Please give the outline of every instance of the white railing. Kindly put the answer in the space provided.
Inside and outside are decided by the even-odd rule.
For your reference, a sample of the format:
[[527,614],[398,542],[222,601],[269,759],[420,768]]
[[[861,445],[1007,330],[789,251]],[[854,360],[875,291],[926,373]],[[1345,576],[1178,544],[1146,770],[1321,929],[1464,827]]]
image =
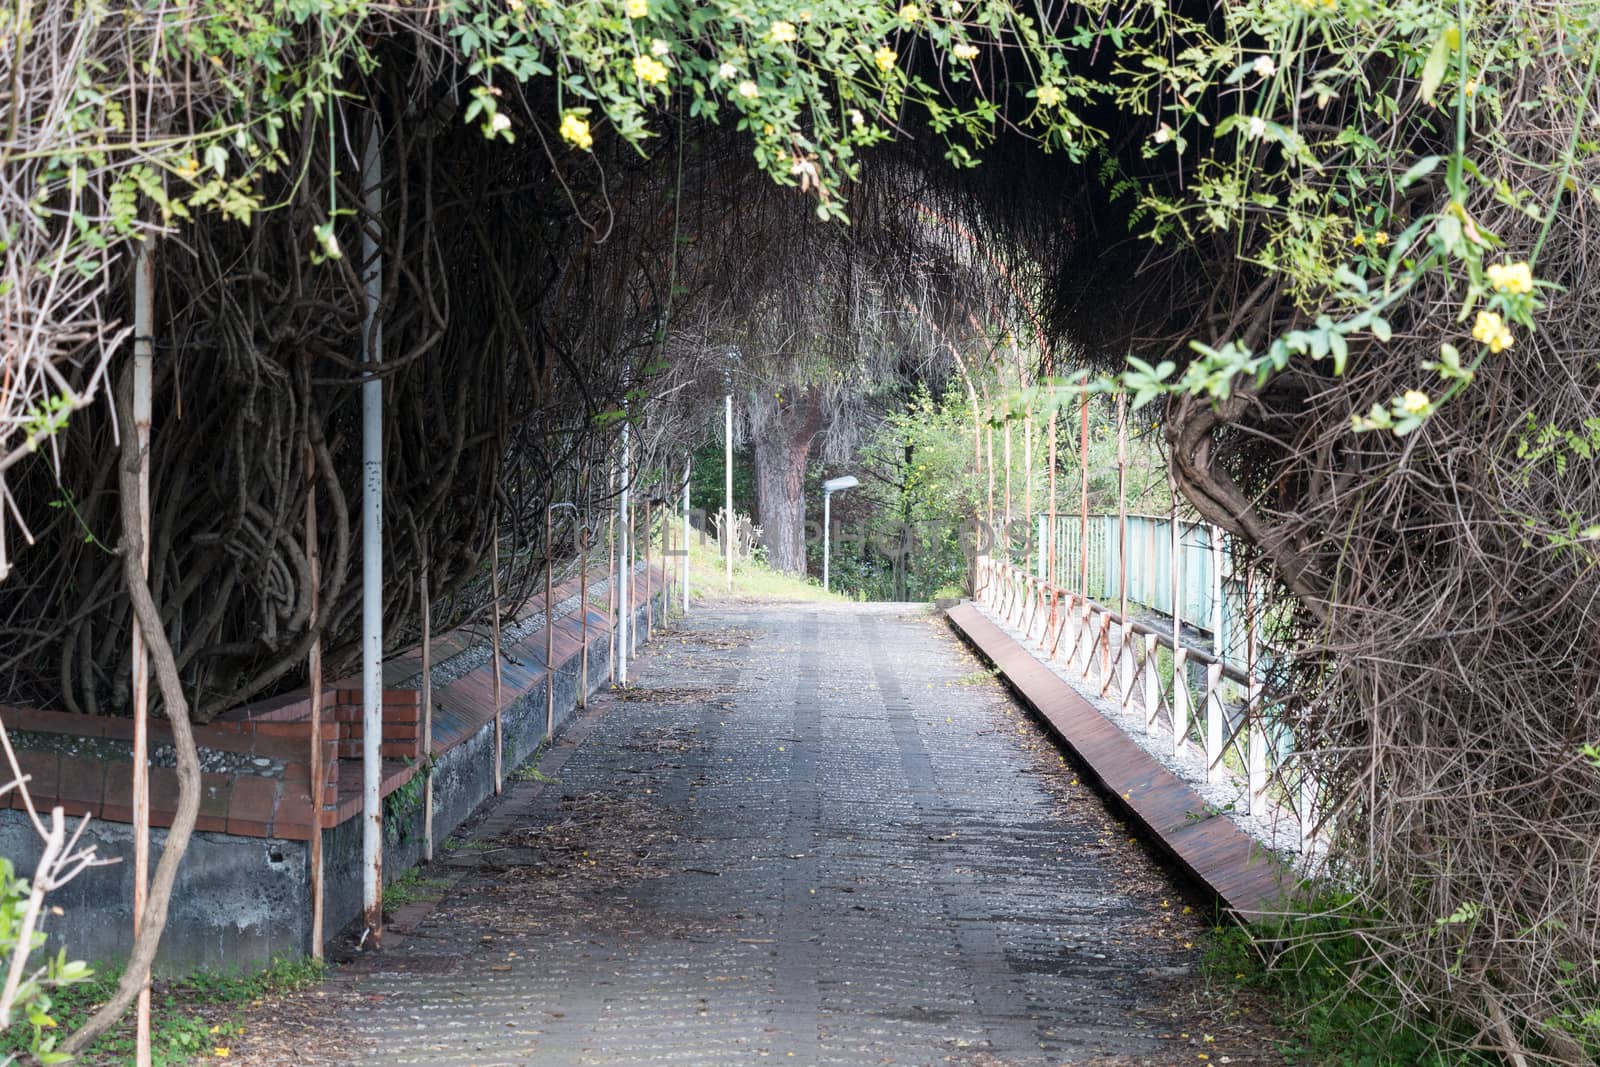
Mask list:
[[[1092,691],[1115,702],[1124,717],[1148,735],[1164,725],[1171,733],[1173,754],[1186,749],[1203,755],[1208,783],[1232,775],[1246,790],[1250,815],[1293,814],[1302,853],[1310,851],[1316,827],[1317,790],[1306,760],[1298,757],[1275,710],[1278,705],[1259,673],[1226,662],[1206,650],[1173,643],[1173,634],[1122,616],[1092,598],[1051,583],[1010,563],[979,555],[975,564],[974,585],[977,600],[1027,639],[1044,660],[1065,666]],[[1190,675],[1203,681],[1196,688]]]

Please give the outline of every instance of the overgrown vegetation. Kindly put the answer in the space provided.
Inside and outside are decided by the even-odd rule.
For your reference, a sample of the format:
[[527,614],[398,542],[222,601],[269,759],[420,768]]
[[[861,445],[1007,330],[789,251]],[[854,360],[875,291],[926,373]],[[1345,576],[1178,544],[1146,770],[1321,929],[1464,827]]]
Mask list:
[[[1161,408],[1176,478],[1193,506],[1245,542],[1295,605],[1282,687],[1301,695],[1291,726],[1321,781],[1335,875],[1354,889],[1352,912],[1384,919],[1354,931],[1414,1017],[1456,1015],[1461,1044],[1516,1060],[1582,1064],[1594,1054],[1600,788],[1579,746],[1600,740],[1600,647],[1592,641],[1600,499],[1591,430],[1600,412],[1593,206],[1600,184],[1600,5],[1590,0],[1253,0],[1230,4],[1089,0],[1021,11],[1008,3],[557,4],[458,0],[415,8],[358,0],[200,0],[137,8],[47,2],[0,11],[0,72],[11,114],[1,139],[5,388],[0,388],[0,574],[24,529],[38,542],[10,579],[0,642],[8,699],[120,714],[131,692],[130,599],[172,635],[153,650],[173,713],[200,718],[295,679],[312,641],[325,640],[333,671],[354,652],[355,356],[367,341],[364,236],[385,255],[377,307],[387,348],[386,545],[390,638],[405,641],[426,569],[442,627],[476,618],[489,602],[488,547],[501,544],[503,598],[519,604],[571,537],[544,544],[541,509],[557,499],[599,510],[612,498],[619,427],[633,426],[635,485],[672,488],[731,379],[730,352],[805,385],[760,410],[787,426],[789,462],[823,430],[810,390],[849,395],[875,374],[957,376],[989,423],[1020,395],[1024,421],[1048,421],[1068,371]],[[113,443],[130,439],[93,400],[125,377],[131,256],[152,249],[157,328],[156,443],[146,463],[156,485],[148,581],[128,573],[138,516]],[[939,496],[884,448],[896,509],[971,506]],[[368,209],[360,180],[368,134],[385,171],[383,206]],[[322,516],[315,619],[303,522],[307,507]],[[948,584],[953,544],[930,552],[928,586]],[[776,381],[764,371],[739,384],[745,396]],[[904,569],[885,584],[908,595],[916,575]]]
[[[175,981],[157,981],[152,992],[152,1062],[158,1067],[180,1067],[197,1059],[226,1054],[231,1038],[240,1033],[242,1009],[256,1001],[307,987],[321,980],[327,970],[320,960],[279,960],[260,972],[245,974],[200,971]],[[112,996],[120,976],[120,967],[97,967],[92,979],[57,992],[50,1010],[55,1029],[66,1034],[82,1024],[95,1007]],[[92,1065],[132,1063],[135,1041],[131,1025],[106,1034],[77,1055],[74,1061]],[[13,1027],[0,1033],[0,1058],[28,1052],[26,1027]]]
[[1253,991],[1269,997],[1274,1013],[1291,1025],[1296,1037],[1277,1048],[1290,1063],[1321,1067],[1488,1067],[1498,1061],[1488,1050],[1472,1050],[1473,1035],[1454,1017],[1410,1006],[1379,960],[1372,959],[1357,929],[1370,921],[1340,908],[1315,907],[1327,917],[1248,932],[1234,925],[1214,930],[1205,946],[1203,971],[1209,984],[1227,989]]

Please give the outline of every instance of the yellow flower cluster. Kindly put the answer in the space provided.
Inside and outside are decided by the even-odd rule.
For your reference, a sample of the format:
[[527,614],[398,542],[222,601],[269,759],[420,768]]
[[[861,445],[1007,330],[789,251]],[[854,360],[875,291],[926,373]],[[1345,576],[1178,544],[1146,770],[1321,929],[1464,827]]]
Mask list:
[[633,58],[633,69],[636,76],[649,85],[658,85],[664,82],[668,75],[668,70],[664,64],[654,57],[645,55],[638,55]]
[[787,21],[780,20],[772,23],[768,32],[768,39],[777,44],[794,43],[797,39],[797,30],[794,24]]
[[1514,346],[1514,339],[1509,329],[1497,313],[1481,310],[1477,315],[1472,333],[1474,339],[1488,346],[1492,353],[1497,354]]
[[874,61],[881,72],[886,73],[895,68],[897,61],[897,54],[893,49],[883,46],[876,50],[873,55]]
[[921,16],[921,9],[914,3],[907,3],[899,8],[898,14],[901,19],[909,23],[917,21]]
[[1039,87],[1036,93],[1036,98],[1039,104],[1044,107],[1053,107],[1059,105],[1064,97],[1061,89],[1054,85],[1045,84]]
[[560,136],[569,143],[585,150],[592,149],[593,139],[589,124],[585,119],[575,112],[568,112],[563,116],[559,129]]
[[1487,268],[1487,274],[1494,288],[1500,292],[1516,294],[1527,294],[1533,291],[1533,278],[1529,264],[1525,262],[1493,264]]
[[625,0],[624,11],[628,19],[642,19],[649,16],[649,0]]
[[979,51],[977,47],[969,43],[961,43],[954,46],[952,53],[957,60],[968,61],[975,59]]
[[1407,390],[1402,396],[1400,406],[1402,412],[1407,415],[1422,415],[1430,409],[1431,400],[1427,393],[1419,390]]

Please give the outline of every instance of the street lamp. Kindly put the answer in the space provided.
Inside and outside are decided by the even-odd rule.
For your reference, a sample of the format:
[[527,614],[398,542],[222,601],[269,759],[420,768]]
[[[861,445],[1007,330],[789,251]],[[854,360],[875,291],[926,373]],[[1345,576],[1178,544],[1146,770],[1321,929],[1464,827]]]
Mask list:
[[846,490],[856,487],[860,484],[855,476],[843,476],[823,482],[822,486],[824,497],[824,562],[823,575],[825,592],[829,590],[829,571],[831,508],[831,496],[834,492]]

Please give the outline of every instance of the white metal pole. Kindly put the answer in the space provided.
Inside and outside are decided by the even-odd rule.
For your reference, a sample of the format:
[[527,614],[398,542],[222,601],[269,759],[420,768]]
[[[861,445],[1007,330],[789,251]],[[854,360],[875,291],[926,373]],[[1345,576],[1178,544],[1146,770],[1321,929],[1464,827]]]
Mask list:
[[625,687],[627,683],[627,667],[631,626],[631,603],[632,563],[630,554],[631,494],[630,436],[628,423],[624,422],[622,428],[622,446],[619,553],[618,603],[619,607],[617,675],[619,684]]
[[[311,952],[314,960],[324,957],[323,933],[325,899],[324,888],[324,863],[321,818],[325,800],[324,789],[327,779],[322,725],[323,665],[320,633],[309,647],[307,664],[310,693],[310,735],[309,772],[311,811],[311,833],[309,865],[312,912]],[[304,524],[309,592],[308,627],[315,629],[321,626],[320,584],[320,558],[316,503],[316,462],[308,434],[303,455],[306,494]],[[424,595],[424,696],[428,694],[427,677],[426,573],[424,569],[423,585]]]
[[690,565],[689,556],[691,538],[690,523],[690,490],[692,458],[686,462],[683,490],[682,597],[682,606],[684,614],[688,614],[690,597],[689,586]]
[[1172,488],[1171,529],[1171,560],[1170,564],[1172,591],[1173,645],[1173,689],[1172,709],[1174,754],[1180,749],[1188,733],[1189,707],[1186,673],[1186,650],[1182,642],[1183,597],[1182,537],[1178,509],[1177,487],[1174,481]]
[[[382,819],[381,788],[383,594],[382,541],[383,434],[381,381],[374,372],[361,386],[363,443],[362,543],[363,839],[363,911],[375,947],[380,943],[382,931]],[[369,127],[363,162],[367,219],[362,229],[362,250],[366,289],[364,362],[373,373],[382,362],[382,324],[377,311],[382,292],[382,264],[379,238],[382,206],[382,172],[378,122],[375,116]]]
[[[138,478],[138,506],[144,555],[140,566],[148,575],[150,534],[149,503],[153,409],[153,312],[154,264],[150,244],[153,238],[147,237],[139,246],[135,267],[135,316],[133,372],[133,419],[140,462]],[[135,614],[131,636],[134,731],[132,759],[132,796],[134,847],[133,933],[138,938],[148,885],[149,856],[148,659],[144,635]],[[147,1067],[151,1062],[150,984],[147,978],[138,995],[136,1013],[136,1067]]]
[[1226,663],[1226,650],[1224,630],[1223,593],[1223,568],[1224,564],[1223,533],[1219,527],[1208,526],[1208,542],[1211,573],[1210,590],[1211,597],[1210,620],[1214,655],[1219,663]]
[[824,521],[823,525],[824,543],[823,575],[825,592],[829,591],[830,584],[830,537],[831,515],[831,493],[824,489]]
[[725,504],[723,536],[725,560],[727,589],[731,594],[733,567],[734,514],[733,509],[733,418],[732,393],[725,394]]
[[[420,588],[422,637],[421,648],[422,759],[424,770],[424,809],[423,860],[432,863],[434,851],[433,829],[434,809],[434,797],[432,768],[433,738],[432,713],[431,592],[429,579],[430,565],[425,554],[419,582]],[[424,552],[428,550],[429,542],[424,540]]]
[[545,538],[545,650],[546,727],[545,742],[550,742],[553,738],[555,667],[553,660],[553,636],[555,623],[553,593],[554,544],[553,537],[553,503],[547,502]]

